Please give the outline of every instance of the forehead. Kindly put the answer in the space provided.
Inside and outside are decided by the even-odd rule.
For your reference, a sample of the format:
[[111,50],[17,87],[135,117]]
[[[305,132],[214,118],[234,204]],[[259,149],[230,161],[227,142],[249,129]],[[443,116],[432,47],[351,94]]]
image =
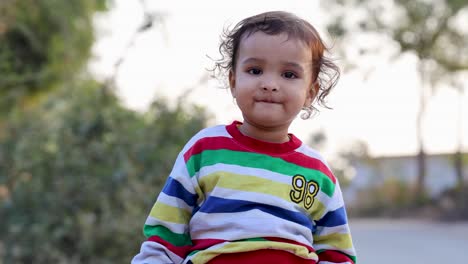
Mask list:
[[263,60],[274,61],[294,62],[300,64],[310,64],[312,61],[312,53],[310,47],[303,41],[297,38],[289,37],[286,33],[282,33],[275,35],[270,35],[260,31],[254,33],[248,34],[242,37],[239,44],[238,57],[240,63],[243,59],[254,58]]

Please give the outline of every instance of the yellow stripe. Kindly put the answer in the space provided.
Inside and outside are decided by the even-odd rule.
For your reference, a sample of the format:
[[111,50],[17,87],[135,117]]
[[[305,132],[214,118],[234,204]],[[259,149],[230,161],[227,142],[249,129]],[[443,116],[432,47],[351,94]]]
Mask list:
[[191,213],[180,208],[178,208],[158,202],[156,203],[155,203],[150,213],[150,216],[158,219],[164,221],[175,223],[183,224],[187,224],[189,222]]
[[210,174],[203,177],[200,184],[205,193],[212,191],[215,186],[220,187],[251,192],[257,192],[264,193],[277,196],[282,198],[289,197],[290,185],[276,182],[266,179],[248,175],[242,175],[226,172],[216,172]]
[[233,253],[248,252],[263,249],[269,249],[282,250],[290,252],[294,254],[299,257],[312,260],[318,261],[318,258],[315,252],[309,252],[307,248],[297,245],[282,242],[268,241],[243,241],[241,242],[236,242],[226,243],[222,246],[217,248],[211,248],[201,251],[193,256],[191,260],[194,264],[203,264],[208,262],[217,256],[221,254]]
[[338,249],[348,249],[353,247],[352,241],[350,235],[348,234],[336,233],[335,233],[327,235],[314,237],[314,243],[319,244],[326,244],[334,247]]
[[202,190],[199,185],[195,185],[194,187],[195,191],[198,196],[197,203],[199,204],[203,201],[205,200],[205,194]]
[[[262,193],[278,197],[289,202],[292,202],[290,198],[291,184],[286,184],[254,176],[237,174],[226,172],[216,172],[204,176],[200,181],[200,186],[202,193],[211,192],[215,186],[224,188],[249,192],[253,192]],[[309,215],[313,216],[315,220],[319,220],[325,213],[326,207],[317,199],[315,199],[313,206],[307,210],[302,203],[297,204],[310,213]]]

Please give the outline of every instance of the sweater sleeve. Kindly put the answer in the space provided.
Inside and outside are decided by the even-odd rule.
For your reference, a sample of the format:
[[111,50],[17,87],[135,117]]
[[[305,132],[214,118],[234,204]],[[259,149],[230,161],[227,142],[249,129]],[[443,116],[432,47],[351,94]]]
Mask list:
[[140,252],[132,260],[131,264],[181,263],[190,251],[192,243],[189,233],[188,224],[198,198],[188,173],[183,154],[179,154],[174,166],[145,223],[143,231],[147,239],[141,246]]
[[313,234],[314,242],[314,246],[319,258],[319,264],[356,264],[356,253],[353,245],[346,212],[341,190],[337,180],[333,195],[327,205],[326,211],[322,218],[316,221],[317,228],[315,233]]

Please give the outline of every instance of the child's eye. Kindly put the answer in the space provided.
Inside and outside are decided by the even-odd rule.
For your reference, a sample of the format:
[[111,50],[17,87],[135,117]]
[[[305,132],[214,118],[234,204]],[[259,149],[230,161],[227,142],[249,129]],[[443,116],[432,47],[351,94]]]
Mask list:
[[251,68],[253,69],[249,69],[248,72],[249,74],[258,75],[262,73],[262,72],[261,70],[256,68]]
[[298,77],[295,73],[291,72],[287,72],[283,73],[283,76],[288,79],[293,79]]

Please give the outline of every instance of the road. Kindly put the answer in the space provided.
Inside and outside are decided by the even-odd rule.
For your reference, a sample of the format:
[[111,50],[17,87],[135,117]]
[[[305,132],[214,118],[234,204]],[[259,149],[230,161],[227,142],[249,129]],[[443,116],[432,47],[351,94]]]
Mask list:
[[416,220],[385,220],[363,219],[350,219],[350,223],[353,240],[358,256],[357,264],[439,264],[444,263],[457,264],[468,263],[468,222],[450,223],[444,223]]

